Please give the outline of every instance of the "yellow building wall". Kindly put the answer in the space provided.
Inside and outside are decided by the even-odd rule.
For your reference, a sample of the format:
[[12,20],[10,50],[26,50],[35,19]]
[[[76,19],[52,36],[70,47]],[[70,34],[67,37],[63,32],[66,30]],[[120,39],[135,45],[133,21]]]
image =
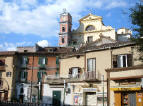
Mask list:
[[111,51],[109,50],[103,50],[105,51],[100,51],[90,52],[86,54],[86,68],[87,66],[87,59],[92,58],[96,58],[96,71],[100,73],[102,75],[104,75],[104,79],[108,78],[107,77],[105,70],[105,69],[110,68],[111,68]]
[[[101,38],[98,36],[102,33],[103,36],[107,36],[113,38],[111,39],[116,39],[116,36],[115,29],[110,26],[104,26],[102,21],[102,17],[93,15],[92,14],[88,14],[90,15],[84,19],[80,21],[80,25],[76,31],[75,29],[75,33],[74,36],[78,36],[80,34],[82,36],[83,36],[84,43],[88,42],[87,41],[87,37],[89,36],[93,36],[93,41],[98,40],[96,39]],[[86,31],[86,27],[90,25],[93,25],[95,28],[95,30],[90,31]]]
[[60,77],[66,77],[67,78],[69,73],[69,69],[72,67],[80,67],[82,70],[83,72],[84,64],[84,56],[80,56],[80,58],[75,57],[71,57],[63,59],[60,60]]
[[[12,95],[11,94],[13,90],[13,84],[12,86],[13,76],[13,56],[9,56],[2,59],[5,59],[5,71],[2,72],[2,78],[3,78],[7,81],[9,88],[8,95],[8,99],[10,99]],[[11,72],[11,77],[7,77],[6,74],[7,72]]]

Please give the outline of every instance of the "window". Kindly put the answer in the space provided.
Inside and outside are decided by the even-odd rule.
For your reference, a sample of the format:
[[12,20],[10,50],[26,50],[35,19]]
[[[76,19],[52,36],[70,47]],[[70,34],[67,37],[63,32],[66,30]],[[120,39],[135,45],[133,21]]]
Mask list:
[[44,70],[39,70],[37,73],[38,82],[41,82],[42,80],[43,75],[47,75],[46,71]]
[[11,77],[11,72],[6,72],[6,77]]
[[47,58],[45,57],[39,57],[39,65],[43,65],[47,64]]
[[20,90],[20,94],[23,94],[24,93],[24,89],[22,87]]
[[4,60],[0,60],[0,66],[4,66],[5,65],[5,61]]
[[26,70],[22,70],[21,72],[20,79],[21,77],[21,81],[26,81],[27,79],[28,72]]
[[66,42],[65,41],[63,36],[62,39],[62,43]]
[[88,25],[90,26],[87,26],[85,30],[88,31],[95,30],[95,27],[92,25]]
[[93,36],[88,36],[87,39],[88,43],[93,41]]
[[3,85],[3,81],[4,80],[0,79],[0,89]]
[[65,27],[62,27],[62,32],[65,32]]
[[79,67],[73,67],[71,68],[70,68],[69,72],[69,76],[73,78],[78,78],[79,77],[80,69]]
[[28,64],[28,57],[24,56],[22,58],[22,64],[24,65]]
[[96,59],[94,58],[90,59],[87,59],[87,71],[91,72],[89,71],[95,71],[96,69]]
[[124,54],[122,55],[114,55],[113,58],[113,66],[114,68],[121,67],[128,67],[132,66],[132,54]]

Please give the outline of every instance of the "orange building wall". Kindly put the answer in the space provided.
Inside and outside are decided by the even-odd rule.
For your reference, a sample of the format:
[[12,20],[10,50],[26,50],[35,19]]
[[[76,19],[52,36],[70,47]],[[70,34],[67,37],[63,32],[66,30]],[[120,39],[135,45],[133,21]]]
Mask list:
[[[27,80],[29,83],[32,79],[32,82],[37,82],[38,80],[37,75],[38,70],[39,72],[39,66],[38,62],[39,60],[39,56],[35,56],[34,59],[33,74],[33,79],[32,76],[32,71],[33,57],[31,56],[28,57],[29,61],[28,66],[29,69],[27,69],[28,73],[28,77]],[[56,56],[51,57],[47,56],[48,61],[47,59],[47,65],[45,65],[49,68],[46,70],[45,70],[47,73],[47,75],[52,75],[56,73],[57,72],[56,65]]]

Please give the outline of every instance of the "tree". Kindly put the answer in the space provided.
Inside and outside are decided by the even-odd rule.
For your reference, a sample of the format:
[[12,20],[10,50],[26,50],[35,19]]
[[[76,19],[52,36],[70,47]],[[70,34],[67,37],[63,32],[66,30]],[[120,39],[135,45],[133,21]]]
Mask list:
[[143,62],[143,6],[142,1],[141,3],[137,3],[135,7],[130,9],[131,13],[130,15],[133,26],[134,24],[133,31],[135,31],[135,34],[133,40],[134,41],[136,42],[138,49],[141,55],[140,58]]

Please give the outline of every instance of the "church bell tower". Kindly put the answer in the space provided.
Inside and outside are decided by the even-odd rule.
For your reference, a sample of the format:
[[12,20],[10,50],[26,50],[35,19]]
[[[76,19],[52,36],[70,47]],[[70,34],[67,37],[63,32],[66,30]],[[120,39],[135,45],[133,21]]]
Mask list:
[[67,12],[66,11],[64,8],[62,15],[61,13],[60,16],[60,26],[59,41],[59,46],[61,47],[65,47],[69,46],[69,45],[71,38],[71,33],[72,23],[72,19],[71,15]]

